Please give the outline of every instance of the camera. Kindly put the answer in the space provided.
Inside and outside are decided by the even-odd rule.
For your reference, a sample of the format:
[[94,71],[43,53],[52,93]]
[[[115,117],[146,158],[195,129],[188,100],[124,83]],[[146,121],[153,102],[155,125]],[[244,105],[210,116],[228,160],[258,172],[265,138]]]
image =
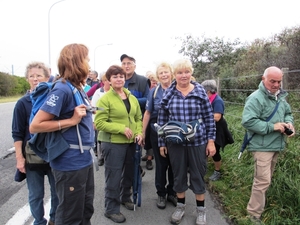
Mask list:
[[94,113],[95,112],[99,110],[104,110],[104,109],[99,107],[95,107],[89,106],[89,108],[88,106],[86,110]]
[[288,136],[292,134],[293,134],[293,132],[290,128],[286,127],[285,128],[284,133],[288,135]]

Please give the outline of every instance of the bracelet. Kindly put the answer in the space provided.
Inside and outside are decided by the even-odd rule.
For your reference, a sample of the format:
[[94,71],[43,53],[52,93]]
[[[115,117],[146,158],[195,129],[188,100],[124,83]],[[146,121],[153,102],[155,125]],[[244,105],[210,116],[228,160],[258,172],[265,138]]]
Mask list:
[[61,124],[59,119],[58,121],[58,127],[60,131],[61,129]]

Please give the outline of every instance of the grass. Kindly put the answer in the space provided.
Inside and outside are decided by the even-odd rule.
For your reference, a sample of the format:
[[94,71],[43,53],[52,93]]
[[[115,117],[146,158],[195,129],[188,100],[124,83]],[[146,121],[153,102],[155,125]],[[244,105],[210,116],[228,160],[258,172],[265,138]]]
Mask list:
[[0,103],[14,102],[18,100],[18,99],[22,97],[22,95],[17,95],[19,96],[10,96],[6,97],[0,96]]
[[[240,108],[228,105],[226,109],[226,119],[234,137],[235,143],[231,145],[226,146],[224,152],[221,152],[222,160],[222,165],[221,169],[222,175],[222,179],[212,182],[208,178],[213,171],[213,161],[209,159],[208,172],[206,177],[209,189],[218,196],[224,211],[233,224],[242,225],[250,225],[251,223],[247,214],[246,207],[250,196],[253,177],[253,160],[251,154],[245,150],[241,159],[237,159],[240,147],[243,140],[244,130],[241,125],[242,105]],[[300,154],[299,152],[300,140],[297,135],[288,140],[288,145],[285,151],[280,154],[274,175],[272,179],[272,183],[267,192],[267,198],[265,210],[262,216],[263,224],[270,225],[276,225],[280,224],[293,225],[300,224]],[[293,115],[297,117],[299,115]]]

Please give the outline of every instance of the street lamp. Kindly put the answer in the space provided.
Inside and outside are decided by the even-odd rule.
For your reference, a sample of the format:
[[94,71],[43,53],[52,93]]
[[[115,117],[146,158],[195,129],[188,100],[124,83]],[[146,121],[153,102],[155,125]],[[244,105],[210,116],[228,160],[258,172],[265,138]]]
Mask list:
[[51,53],[50,38],[50,12],[53,6],[61,2],[66,0],[61,0],[59,1],[58,1],[52,4],[50,8],[49,7],[48,16],[48,43],[49,59],[49,66],[51,66]]
[[95,66],[96,62],[96,52],[97,48],[103,46],[108,45],[112,45],[112,43],[107,43],[109,44],[104,44],[96,46],[94,50],[94,70],[96,70]]

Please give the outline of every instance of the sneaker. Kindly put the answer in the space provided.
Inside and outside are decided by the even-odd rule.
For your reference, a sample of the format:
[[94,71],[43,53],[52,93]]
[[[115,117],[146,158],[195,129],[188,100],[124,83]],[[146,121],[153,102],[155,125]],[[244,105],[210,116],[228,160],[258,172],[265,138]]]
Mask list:
[[140,166],[140,171],[141,177],[144,177],[145,173],[145,169],[144,171]]
[[118,223],[122,223],[126,221],[126,219],[122,213],[113,214],[109,214],[105,213],[104,215],[106,215],[104,216],[112,220],[113,222]]
[[213,171],[215,172],[209,177],[210,180],[215,181],[220,179],[221,177],[221,173],[217,171]]
[[98,164],[99,166],[103,166],[104,164],[104,158],[102,158],[98,160]]
[[197,214],[196,225],[206,225],[206,208],[204,207],[197,207]]
[[147,155],[143,155],[145,156],[141,157],[142,162],[143,161],[147,161],[148,157]]
[[152,161],[151,160],[147,160],[146,163],[146,167],[148,170],[152,170],[153,168]]
[[127,208],[129,210],[134,210],[134,203],[130,200],[127,202],[122,202],[122,205],[126,206],[124,207]]
[[253,225],[262,225],[263,224],[260,218],[261,217],[257,217],[250,215],[250,219]]
[[168,195],[167,197],[167,201],[171,203],[176,207],[177,205],[177,197],[173,195]]
[[166,207],[166,198],[163,196],[158,196],[157,203],[158,204],[156,204],[159,209],[165,209]]
[[184,215],[185,211],[185,207],[186,205],[181,203],[177,203],[177,205],[176,209],[172,215],[170,221],[173,224],[179,224],[181,222],[182,218]]
[[55,223],[53,221],[49,220],[48,225],[55,225]]

